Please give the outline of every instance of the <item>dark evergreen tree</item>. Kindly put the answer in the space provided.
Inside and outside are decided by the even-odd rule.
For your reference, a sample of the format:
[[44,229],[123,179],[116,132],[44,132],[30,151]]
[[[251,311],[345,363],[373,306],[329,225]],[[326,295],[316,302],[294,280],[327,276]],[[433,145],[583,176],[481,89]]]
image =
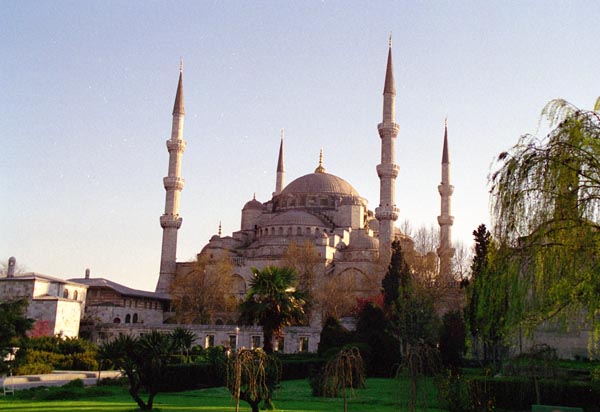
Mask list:
[[488,255],[491,239],[491,234],[487,229],[485,224],[481,224],[473,232],[475,247],[475,253],[473,257],[471,268],[471,278],[468,282],[467,297],[467,304],[465,310],[465,317],[468,328],[473,340],[476,340],[480,330],[477,320],[478,292],[475,283],[482,274],[488,263]]
[[[31,329],[34,323],[34,319],[28,319],[26,315],[26,311],[28,304],[27,299],[19,299],[19,300],[0,302],[0,360],[4,359],[13,346],[17,346],[17,339],[25,337],[27,331]],[[0,372],[3,372],[8,366],[2,361],[0,363]]]
[[465,346],[465,340],[466,334],[465,325],[462,313],[459,311],[453,311],[445,314],[442,319],[442,328],[440,334],[439,348],[442,364],[446,367],[456,371],[461,366],[466,347]]
[[395,365],[399,364],[400,356],[398,341],[388,332],[389,322],[381,308],[368,302],[358,316],[355,334],[355,341],[366,345],[368,349],[364,355],[367,365],[367,374],[370,376],[382,376],[387,377],[391,376]]
[[393,303],[397,301],[399,297],[399,291],[401,280],[410,275],[410,271],[408,265],[404,259],[401,248],[400,241],[394,240],[392,243],[392,255],[388,271],[382,281],[382,286],[384,297],[384,304],[387,310],[391,307]]
[[318,354],[322,356],[333,349],[338,349],[351,342],[352,337],[350,332],[336,319],[332,317],[328,317],[326,320],[320,335],[320,340],[318,350]]

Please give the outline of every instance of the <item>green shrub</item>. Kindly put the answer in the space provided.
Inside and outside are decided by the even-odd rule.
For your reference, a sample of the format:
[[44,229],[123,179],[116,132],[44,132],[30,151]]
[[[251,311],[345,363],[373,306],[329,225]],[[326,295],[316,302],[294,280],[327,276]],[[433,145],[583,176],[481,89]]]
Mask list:
[[159,392],[173,392],[205,388],[222,386],[223,384],[213,366],[209,363],[204,363],[200,364],[181,364],[169,365],[162,381]]
[[449,369],[444,374],[438,375],[435,379],[435,383],[437,388],[439,401],[442,406],[450,412],[464,412],[469,410],[469,398],[467,390],[467,386],[464,378],[461,374]]
[[28,363],[21,365],[17,366],[14,371],[14,375],[32,375],[52,373],[53,368],[50,364],[35,362],[33,363]]
[[102,386],[119,387],[123,387],[127,386],[129,381],[127,377],[119,377],[115,378],[103,378],[98,381],[96,386]]
[[312,372],[316,370],[321,370],[325,363],[325,360],[320,358],[304,359],[289,359],[281,358],[280,360],[281,364],[281,380],[286,380],[305,379],[311,376]]
[[[531,379],[511,377],[488,379],[481,377],[472,377],[468,383],[469,395],[472,401],[481,405],[492,400],[497,408],[512,410],[529,410],[531,405],[537,403],[535,385]],[[590,408],[600,406],[600,385],[586,382],[542,379],[538,381],[540,400],[542,404]]]

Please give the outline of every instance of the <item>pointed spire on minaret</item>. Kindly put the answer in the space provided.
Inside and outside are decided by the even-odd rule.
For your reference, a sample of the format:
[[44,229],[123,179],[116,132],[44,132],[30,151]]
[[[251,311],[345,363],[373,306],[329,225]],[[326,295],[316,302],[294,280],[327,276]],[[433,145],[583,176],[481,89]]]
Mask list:
[[395,193],[395,184],[399,169],[395,161],[395,142],[399,129],[395,119],[395,98],[396,94],[393,71],[391,33],[390,37],[383,95],[383,110],[382,121],[378,126],[379,135],[381,139],[381,162],[377,167],[377,171],[380,181],[380,202],[375,211],[375,216],[379,223],[379,254],[383,267],[387,267],[391,256],[391,244],[395,237],[394,221],[398,219],[399,211],[396,206]]
[[384,93],[396,94],[394,77],[393,73],[392,52],[392,36],[390,32],[389,44],[388,55],[385,80]]
[[169,156],[168,175],[162,180],[166,192],[164,213],[160,218],[160,223],[163,230],[160,270],[159,278],[156,289],[157,293],[168,294],[171,283],[176,275],[177,265],[176,261],[177,241],[177,234],[182,222],[182,218],[179,214],[180,193],[184,185],[184,180],[181,176],[182,156],[187,144],[183,138],[184,114],[183,81],[182,76],[182,61],[180,61],[180,73],[172,117],[172,127],[171,136],[166,143]]
[[180,72],[178,85],[176,95],[173,111],[173,114],[185,114],[184,105],[183,82],[182,78],[183,68],[183,60],[184,59],[180,58]]
[[284,172],[284,147],[283,149],[284,141],[284,130],[282,127],[281,131],[281,135],[279,153],[278,159],[277,172]]
[[440,227],[439,246],[437,250],[440,267],[439,280],[444,283],[453,280],[452,267],[452,258],[456,250],[452,246],[452,226],[455,218],[451,215],[451,197],[455,188],[450,183],[450,168],[448,144],[448,135],[447,118],[445,124],[441,171],[441,184],[437,187],[441,197],[440,214],[438,217],[438,223]]
[[442,164],[451,163],[449,162],[448,141],[447,135],[448,131],[448,121],[446,116],[445,121],[445,127],[444,138],[443,147],[442,160]]
[[319,164],[314,173],[325,173],[325,169],[323,166],[323,148],[321,148],[320,151],[319,160]]
[[283,189],[285,184],[285,177],[284,154],[284,130],[282,127],[281,132],[281,137],[276,174],[276,187],[274,193],[273,191],[273,196],[279,195]]

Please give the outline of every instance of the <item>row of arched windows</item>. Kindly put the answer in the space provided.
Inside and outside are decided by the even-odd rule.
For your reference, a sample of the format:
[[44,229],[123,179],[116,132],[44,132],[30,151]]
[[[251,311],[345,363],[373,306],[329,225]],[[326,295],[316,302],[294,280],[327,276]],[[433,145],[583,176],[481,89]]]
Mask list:
[[[136,313],[132,314],[134,315],[128,314],[126,314],[124,323],[128,324],[131,323],[138,323],[138,314]],[[113,319],[113,323],[119,324],[120,322],[121,324],[121,319],[120,317],[116,317]]]
[[[66,287],[63,291],[63,298],[68,299],[69,299],[69,291]],[[74,292],[73,290],[72,299],[74,300],[78,300],[78,297],[79,295],[77,290],[75,290]]]
[[[312,235],[316,236],[320,235],[321,231],[318,227],[313,229],[310,227],[305,227],[304,230],[300,227],[296,227],[294,232],[294,228],[290,226],[286,227],[271,227],[263,228],[259,229],[258,236],[273,236],[277,235],[282,236],[285,234],[287,236],[312,236]],[[327,230],[322,229],[326,234]]]

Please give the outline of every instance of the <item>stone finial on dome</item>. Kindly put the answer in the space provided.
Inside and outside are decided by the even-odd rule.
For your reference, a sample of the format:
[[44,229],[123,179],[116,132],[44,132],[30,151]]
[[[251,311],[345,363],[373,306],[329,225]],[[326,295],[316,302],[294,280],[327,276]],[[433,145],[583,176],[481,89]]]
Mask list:
[[7,274],[7,278],[13,278],[15,274],[16,262],[16,258],[12,256],[11,256],[8,261],[8,267]]
[[222,226],[221,221],[219,221],[218,232],[218,236],[221,237],[222,233]]
[[325,173],[325,169],[323,166],[323,150],[321,147],[320,151],[319,160],[319,164],[317,168],[315,169],[315,173]]

